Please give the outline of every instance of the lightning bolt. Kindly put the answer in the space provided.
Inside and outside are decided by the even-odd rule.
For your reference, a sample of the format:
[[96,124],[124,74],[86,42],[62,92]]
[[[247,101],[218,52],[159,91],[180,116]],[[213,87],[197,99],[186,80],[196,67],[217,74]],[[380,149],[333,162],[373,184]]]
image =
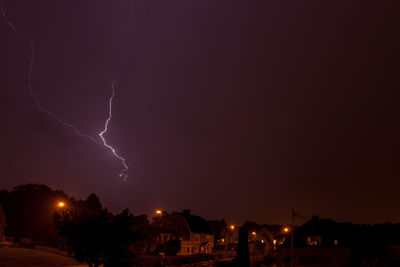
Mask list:
[[2,15],[4,21],[15,34],[23,39],[29,43],[31,55],[30,57],[28,71],[28,88],[29,92],[34,100],[38,109],[52,118],[63,125],[73,130],[77,135],[90,140],[94,143],[105,147],[109,149],[113,154],[116,157],[120,160],[123,166],[122,170],[119,175],[126,182],[128,176],[125,172],[129,169],[125,159],[119,155],[113,147],[107,143],[103,135],[107,132],[108,128],[112,115],[112,101],[115,94],[115,81],[112,85],[112,94],[109,100],[109,115],[105,123],[104,130],[98,134],[102,142],[100,142],[91,136],[82,132],[75,126],[63,120],[53,113],[44,107],[42,105],[38,97],[35,93],[32,86],[32,76],[35,60],[35,44],[33,40],[28,36],[18,29],[14,24],[8,17],[5,10],[4,4],[5,0],[0,0],[0,8]]
[[43,107],[39,99],[33,90],[32,85],[32,76],[35,59],[35,45],[32,39],[18,29],[11,21],[7,16],[5,11],[4,4],[4,0],[1,0],[1,8],[2,16],[4,20],[8,25],[11,30],[18,36],[25,40],[29,43],[31,54],[29,63],[28,74],[28,89],[35,102],[37,107],[40,111],[45,113],[55,120],[67,127],[71,129],[78,135],[82,137],[90,139],[93,143],[101,144],[91,136],[83,133],[80,131],[73,125],[63,120],[50,111]]
[[115,93],[115,82],[113,82],[112,85],[112,94],[110,98],[109,99],[109,110],[108,117],[105,122],[104,129],[98,134],[102,141],[102,144],[110,150],[114,156],[118,158],[121,162],[123,166],[123,168],[120,173],[119,176],[123,178],[125,182],[127,178],[128,177],[125,172],[129,169],[126,163],[126,160],[117,153],[115,148],[108,144],[105,139],[103,135],[107,132],[109,124],[112,118],[112,103]]

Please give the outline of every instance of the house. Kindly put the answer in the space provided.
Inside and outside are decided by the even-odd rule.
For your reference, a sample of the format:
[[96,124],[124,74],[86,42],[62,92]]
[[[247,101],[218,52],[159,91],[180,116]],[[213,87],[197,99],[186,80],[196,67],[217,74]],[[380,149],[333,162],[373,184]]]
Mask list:
[[273,251],[274,245],[274,238],[270,231],[268,230],[266,226],[263,225],[259,227],[254,231],[249,232],[249,250],[251,254],[260,253],[264,254],[265,255],[271,255]]
[[[352,225],[345,223],[337,223],[330,219],[321,219],[317,216],[313,216],[310,220],[294,231],[294,242],[293,261],[295,265],[326,265],[351,266],[351,249],[348,245],[351,243],[350,236],[352,229]],[[291,260],[290,237],[291,233],[289,232],[282,235],[284,243],[277,251],[277,266],[288,266]]]
[[[160,237],[161,241],[166,241],[172,237],[178,237],[181,241],[181,249],[177,255],[189,255],[203,253],[209,254],[213,252],[214,246],[214,235],[210,224],[204,219],[199,216],[192,215],[189,209],[182,212],[175,212],[163,217],[160,224],[162,229],[168,230],[168,235],[163,235]],[[173,232],[173,235],[169,234]]]
[[226,222],[222,219],[220,220],[212,220],[208,221],[213,231],[214,237],[214,252],[217,251],[221,251],[225,250],[225,243],[226,233],[229,231]]
[[[388,265],[387,262],[395,261],[400,263],[400,254],[398,249],[400,246],[400,224],[388,223],[371,225],[336,222],[330,219],[321,219],[317,216],[313,216],[310,220],[294,231],[294,264],[307,265],[325,265],[334,264],[344,266],[358,266],[364,264],[380,263],[384,266],[400,266],[400,265]],[[290,233],[287,233],[284,243],[277,250],[277,266],[287,266],[291,259],[291,242]]]

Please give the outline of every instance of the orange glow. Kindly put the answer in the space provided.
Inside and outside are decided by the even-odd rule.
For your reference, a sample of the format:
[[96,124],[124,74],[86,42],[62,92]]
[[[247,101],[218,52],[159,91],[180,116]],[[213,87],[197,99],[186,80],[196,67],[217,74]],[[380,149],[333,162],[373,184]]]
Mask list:
[[289,232],[289,228],[287,227],[285,227],[284,230],[284,232]]
[[256,235],[256,232],[252,232],[252,235]]
[[162,211],[160,210],[156,210],[156,214],[162,215],[160,214],[162,214]]
[[234,224],[233,226],[232,224],[230,227],[231,230],[234,230],[235,228]]
[[58,202],[58,207],[62,208],[65,207],[65,203],[63,201],[59,201],[61,202]]

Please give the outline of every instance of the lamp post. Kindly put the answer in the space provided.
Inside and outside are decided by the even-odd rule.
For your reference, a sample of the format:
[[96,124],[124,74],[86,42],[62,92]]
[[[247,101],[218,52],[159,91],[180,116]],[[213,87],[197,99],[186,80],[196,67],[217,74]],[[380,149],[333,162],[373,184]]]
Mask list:
[[230,225],[230,231],[231,229],[230,234],[230,244],[234,243],[233,242],[233,233],[235,229],[235,226],[234,225]]
[[161,212],[163,211],[159,209],[154,212],[158,215],[159,215],[160,224],[161,224],[161,220],[163,212]]

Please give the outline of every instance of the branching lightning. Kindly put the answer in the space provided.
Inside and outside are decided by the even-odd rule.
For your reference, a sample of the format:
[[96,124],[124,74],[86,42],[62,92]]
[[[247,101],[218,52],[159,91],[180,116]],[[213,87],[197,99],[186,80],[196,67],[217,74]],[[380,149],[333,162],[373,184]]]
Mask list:
[[113,147],[107,143],[103,135],[107,132],[108,128],[112,115],[112,102],[115,92],[114,83],[112,83],[112,94],[109,100],[109,115],[105,123],[104,130],[98,134],[101,139],[101,142],[89,135],[81,132],[77,127],[63,120],[53,113],[43,107],[38,97],[35,93],[32,87],[32,76],[35,60],[35,44],[33,40],[28,36],[18,29],[18,28],[8,17],[5,10],[4,4],[4,0],[0,0],[0,7],[3,19],[9,27],[15,34],[23,39],[29,43],[30,49],[30,57],[28,71],[28,89],[36,104],[38,109],[60,123],[67,127],[71,129],[78,135],[85,138],[89,139],[96,144],[101,145],[109,149],[113,154],[116,157],[122,162],[123,168],[119,175],[125,182],[128,176],[125,172],[129,169],[125,159],[119,155]]
[[128,170],[128,167],[124,158],[120,156],[112,146],[107,143],[103,135],[107,132],[109,124],[112,118],[112,103],[115,93],[115,82],[113,82],[112,85],[112,94],[110,98],[109,99],[109,110],[108,117],[106,120],[104,128],[99,134],[100,137],[104,146],[108,148],[113,154],[116,157],[120,160],[123,166],[123,168],[119,175],[121,178],[122,176],[125,181],[128,176],[124,173]]
[[70,128],[77,134],[82,137],[90,139],[93,143],[101,144],[91,136],[83,133],[77,129],[74,125],[66,122],[42,106],[41,102],[37,96],[34,92],[32,86],[32,75],[35,59],[35,45],[32,39],[18,29],[9,19],[6,14],[4,6],[4,0],[1,0],[1,8],[2,16],[4,20],[15,34],[19,36],[28,42],[30,46],[31,54],[29,63],[28,74],[28,89],[33,98],[34,99],[39,110],[47,114],[54,119],[60,123]]

